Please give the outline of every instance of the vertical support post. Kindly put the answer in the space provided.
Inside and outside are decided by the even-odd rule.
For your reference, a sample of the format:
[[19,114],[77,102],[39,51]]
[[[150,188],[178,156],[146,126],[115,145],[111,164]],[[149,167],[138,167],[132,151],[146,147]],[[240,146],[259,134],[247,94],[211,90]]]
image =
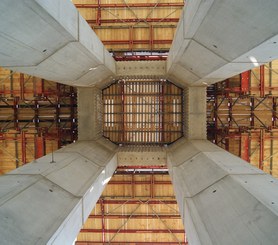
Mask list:
[[276,109],[277,107],[277,97],[273,97],[272,100],[272,127],[274,128],[276,127],[277,113]]
[[41,79],[41,90],[42,96],[44,96],[45,90],[45,85],[44,87],[45,83],[45,80],[43,79]]
[[129,29],[129,47],[130,51],[133,51],[133,40],[134,42],[133,38],[134,40],[133,33],[134,29],[133,26],[130,26]]
[[98,4],[97,15],[96,22],[99,27],[101,24],[101,0],[98,0]]
[[75,126],[76,122],[75,115],[75,97],[74,88],[72,87],[70,87],[70,120],[71,124],[70,122],[71,128],[70,133],[71,137],[71,141],[72,143],[75,139],[76,132],[75,131]]
[[225,139],[225,150],[228,151],[229,151],[229,147],[230,143],[229,134]]
[[151,175],[150,178],[151,176],[150,185],[150,192],[151,196],[150,194],[152,200],[154,197],[154,175],[153,171]]
[[272,95],[272,62],[269,62],[269,94]]
[[12,98],[14,95],[14,87],[13,84],[14,86],[13,72],[14,71],[10,70],[10,93]]
[[248,162],[250,162],[249,149],[249,135],[242,135],[241,133],[240,144],[240,157],[244,160]]
[[254,114],[255,106],[255,101],[254,97],[250,97],[250,113],[251,111],[250,120],[250,127],[253,128],[254,128],[255,124],[255,118]]
[[20,130],[19,125],[18,115],[19,103],[19,97],[14,97],[13,103],[14,117],[14,126],[15,130],[19,131]]
[[122,142],[125,142],[126,140],[125,124],[125,102],[124,83],[123,81],[120,82],[121,92],[121,96],[122,112]]
[[[271,130],[270,135],[270,156],[273,156],[274,153],[273,148],[274,148],[273,143],[274,143],[273,140],[273,133]],[[271,157],[270,160],[270,173],[269,171],[270,175],[272,175],[273,165],[273,157]]]
[[105,238],[105,212],[104,203],[104,199],[101,198],[100,201],[101,208],[102,222],[102,241],[104,245],[106,241]]
[[264,65],[261,65],[260,68],[260,97],[265,97],[265,78],[264,74],[265,76],[264,67],[265,69]]
[[154,37],[153,28],[153,27],[154,26],[150,25],[150,39],[149,44],[151,52],[153,49],[154,40],[153,42]]
[[35,138],[35,159],[37,159],[45,155],[45,143],[44,138],[45,137],[41,136],[36,135]]
[[60,104],[61,90],[60,92],[61,88],[61,86],[58,82],[57,84],[57,96],[56,113],[56,125],[57,131],[58,147],[60,150],[61,146],[61,127],[60,110]]
[[228,97],[229,97],[231,90],[230,85],[230,81],[231,80],[227,79],[224,81],[224,85],[226,89],[225,90],[225,96]]
[[38,133],[39,129],[39,104],[37,99],[35,99],[34,102],[34,119],[35,127]]
[[16,163],[16,168],[20,167],[19,166],[19,160],[18,145],[18,135],[16,132],[14,136],[15,138],[15,142],[14,140],[15,144],[15,155],[16,161],[15,159]]
[[24,74],[20,73],[20,99],[24,100],[22,99],[24,99],[25,89],[24,78]]
[[34,95],[34,97],[41,96],[42,96],[43,93],[44,79],[38,79],[40,80],[33,78]]
[[21,143],[22,159],[22,163],[25,164],[26,164],[27,160],[26,155],[26,142],[27,144],[26,139],[25,131],[22,131],[21,134]]
[[132,191],[132,198],[135,198],[135,176],[133,171],[132,173],[132,177],[131,175],[132,181],[131,179]]
[[261,129],[260,132],[260,146],[259,161],[259,169],[263,170],[264,160],[264,129]]
[[217,144],[217,138],[218,122],[218,97],[216,91],[216,85],[214,85],[214,90],[215,94],[214,101],[214,126],[215,124],[214,131],[214,136],[215,144]]
[[165,87],[166,85],[164,81],[163,81],[161,85],[161,90],[160,103],[161,107],[160,111],[161,115],[160,118],[161,116],[161,142],[165,143],[165,137],[166,139],[165,134],[166,134],[165,129],[165,107],[164,109],[165,105]]
[[250,73],[251,75],[250,71],[251,70],[244,72],[240,74],[240,81],[241,85],[240,83],[241,86],[240,87],[241,93],[245,94],[250,93],[250,76],[251,78]]
[[233,102],[232,97],[229,96],[228,99],[228,108],[229,112],[228,119],[229,128],[233,127],[232,126],[232,112]]

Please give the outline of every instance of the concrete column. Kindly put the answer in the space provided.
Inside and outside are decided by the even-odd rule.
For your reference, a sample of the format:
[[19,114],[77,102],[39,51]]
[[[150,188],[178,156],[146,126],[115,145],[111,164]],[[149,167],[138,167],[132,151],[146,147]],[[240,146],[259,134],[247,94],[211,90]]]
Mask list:
[[103,117],[102,110],[103,110],[101,94],[102,92],[101,90],[95,87],[91,88],[90,87],[84,88],[79,87],[78,90],[78,140],[94,140],[100,138],[102,135],[102,127]]
[[240,0],[187,0],[183,12],[180,19],[167,61],[167,72],[170,78],[178,79],[183,85],[195,86],[199,86],[205,83],[211,84],[228,78],[278,58],[278,27],[276,24],[278,20],[278,6],[277,1],[273,0],[262,1],[260,0],[248,0],[244,1]]
[[205,139],[207,138],[206,127],[206,87],[187,87],[186,89],[185,87],[184,100],[184,134],[187,139]]
[[86,220],[102,192],[115,170],[117,165],[117,161],[115,153],[117,147],[103,139],[95,141],[85,141],[72,144],[54,153],[54,155],[49,154],[25,166],[15,170],[10,173],[0,177],[0,234],[1,244],[55,244],[59,245],[64,244],[72,244],[82,226]]
[[103,80],[111,79],[116,72],[116,66],[114,60],[92,29],[83,18],[70,0],[57,0],[53,1],[37,0],[26,0],[22,1],[14,0],[0,0],[0,7],[2,13],[0,16],[0,52],[1,56],[0,61],[0,66],[5,67],[9,69],[74,86],[92,86],[97,84],[101,84]]
[[190,245],[242,245],[277,244],[278,238],[278,182],[275,178],[252,166],[246,162],[211,143],[206,140],[189,140],[183,139],[168,149],[168,165],[180,211],[185,227],[188,239]]

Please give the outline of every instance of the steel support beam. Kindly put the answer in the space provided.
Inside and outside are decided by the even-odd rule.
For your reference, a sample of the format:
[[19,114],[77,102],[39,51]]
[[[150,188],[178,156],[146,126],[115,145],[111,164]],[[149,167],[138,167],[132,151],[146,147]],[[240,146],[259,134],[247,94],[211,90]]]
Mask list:
[[272,100],[272,126],[273,128],[276,127],[277,115],[277,97],[273,97]]
[[19,110],[19,97],[14,97],[13,102],[13,108],[14,112],[13,119],[14,127],[17,131],[21,130],[19,128],[19,120],[18,116]]
[[259,169],[263,170],[264,166],[264,144],[265,146],[264,142],[265,138],[264,140],[264,131],[262,128],[260,131],[259,144],[260,148],[259,157]]
[[250,128],[254,128],[255,126],[255,99],[252,95],[252,97],[250,97]]
[[45,154],[45,140],[43,136],[37,136],[39,135],[35,136],[35,159],[37,159],[43,157]]
[[97,3],[98,8],[97,6],[97,12],[96,23],[99,27],[101,24],[101,0],[98,0],[98,5]]
[[[167,229],[120,229],[122,230],[114,229],[105,229],[104,232],[107,233],[112,233],[135,234],[142,233],[140,234],[149,233],[157,233],[155,234],[164,233],[169,233],[169,230]],[[81,229],[80,232],[83,233],[102,233],[102,229]],[[184,233],[184,230],[171,230],[172,233]]]
[[20,73],[20,99],[23,100],[24,100],[25,94],[25,83],[24,74]]
[[[103,44],[108,45],[130,45],[130,40],[102,40]],[[172,42],[173,41],[169,39],[167,40],[158,39],[160,40],[152,40],[152,43],[153,45],[158,44],[171,44]],[[143,44],[150,45],[150,40],[143,40],[139,39],[141,40],[133,40],[132,43],[134,45],[139,44]]]
[[[153,23],[170,22],[177,23],[179,20],[179,18],[149,18],[143,19],[132,18],[128,19],[101,19],[101,23],[104,24],[121,23]],[[86,20],[88,24],[92,24],[93,25],[97,24],[97,20],[93,19],[88,19]]]
[[[114,59],[117,61],[157,61],[166,60],[167,58],[167,56],[165,55],[136,55],[120,56],[114,55]],[[130,50],[133,50],[133,47],[130,47]]]
[[[151,3],[145,2],[147,3],[129,3],[128,6],[130,8],[153,8],[155,7],[160,8],[164,8],[175,7],[180,8],[184,6],[184,4],[183,2],[163,3]],[[115,4],[101,4],[97,3],[99,4],[76,4],[74,5],[78,8],[94,8],[98,9],[99,8],[103,9],[108,8],[127,8],[127,6],[128,5],[119,3]]]
[[265,97],[265,67],[266,66],[262,65],[260,67],[260,97]]
[[251,75],[251,71],[249,70],[250,71],[246,71],[240,74],[240,89],[241,93],[245,94],[249,94],[250,92],[250,83]]
[[[136,244],[141,245],[139,244],[146,245],[186,245],[189,243],[185,242],[136,242]],[[83,245],[100,244],[98,243],[102,244],[102,242],[100,241],[79,241],[74,243],[76,244],[74,245]],[[123,241],[113,242],[113,241],[109,243],[112,244],[117,244],[115,245],[124,244],[131,244],[135,242]]]
[[240,140],[240,157],[244,160],[248,162],[250,162],[250,154],[249,156],[250,150],[250,143],[249,134],[245,135],[241,135]]
[[27,142],[25,134],[25,131],[22,131],[21,134],[21,151],[22,163],[25,164],[27,163],[26,150],[26,146]]
[[[120,200],[104,199],[103,202],[105,204],[131,204],[129,205],[139,204],[141,203],[140,200],[136,200],[128,199]],[[177,202],[176,200],[162,200],[164,201],[158,200],[149,200],[148,204],[163,204],[172,205],[170,204],[174,205],[178,203]],[[100,203],[99,200],[98,203]]]
[[[101,210],[101,214],[102,228],[102,241],[104,245],[105,243],[105,233],[106,235],[105,230],[105,210],[104,206],[103,199],[100,199]],[[91,218],[91,215],[89,215],[89,218]]]
[[[137,215],[132,215],[132,219],[159,219],[159,217],[162,219],[179,219],[181,218],[179,214],[174,214],[170,215],[160,214],[158,218],[155,214],[141,214]],[[110,214],[101,215],[103,214],[99,215],[90,215],[89,218],[96,219],[120,219],[124,218],[125,219],[129,217],[130,217],[130,215]]]

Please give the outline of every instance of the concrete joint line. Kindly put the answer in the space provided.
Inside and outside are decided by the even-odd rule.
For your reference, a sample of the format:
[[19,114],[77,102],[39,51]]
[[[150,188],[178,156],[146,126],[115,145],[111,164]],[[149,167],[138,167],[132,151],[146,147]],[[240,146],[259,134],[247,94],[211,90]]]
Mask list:
[[[174,164],[176,165],[172,167],[174,168],[177,168],[189,161],[196,157],[197,156],[202,153],[201,151],[197,153],[191,157],[186,160],[181,162],[182,163]],[[170,158],[172,157],[170,156],[169,156]],[[174,162],[173,160],[172,162]]]
[[51,182],[53,186],[55,186],[64,191],[67,193],[68,193],[72,196],[79,199],[83,199],[83,197],[81,196],[77,196],[65,189],[59,185],[55,183],[51,180],[46,177],[48,176],[44,176],[40,175],[42,178],[40,179],[43,179],[47,181],[47,182]]
[[78,43],[78,41],[70,41],[66,43],[66,44],[55,51],[47,57],[41,61],[37,64],[33,66],[27,66],[30,67],[34,67],[36,68],[45,61],[52,57],[54,55],[58,52],[63,49],[68,45],[71,43]]
[[[230,61],[216,53],[215,52],[215,51],[205,46],[204,45],[193,38],[191,39],[196,42],[198,44],[204,48],[208,50],[215,55],[220,58],[224,60],[225,62],[230,63],[232,62]],[[220,68],[223,66],[219,67]]]
[[259,176],[263,175],[267,175],[269,174],[262,172],[264,173],[259,173],[253,172],[255,173],[232,173],[228,175],[233,176],[255,176],[255,175]]
[[[5,201],[0,205],[0,207],[4,205],[6,203],[13,199],[26,190],[30,187],[37,183],[38,182],[42,179],[42,176],[39,174],[35,174],[31,176],[39,176],[38,180],[37,180],[34,182],[30,184],[20,191],[21,192],[16,193],[16,195],[12,196]],[[26,176],[30,176],[30,174],[21,174],[19,175]],[[8,174],[11,175],[15,176],[17,174]]]
[[230,176],[228,173],[219,179],[213,182],[213,183],[201,190],[197,193],[192,196],[184,196],[184,198],[193,198],[198,195],[212,186],[216,183],[220,181],[229,176]]
[[[82,157],[89,161],[90,162],[98,166],[98,167],[102,167],[104,166],[100,165],[97,163],[91,160],[84,155],[80,154],[82,153],[76,152],[69,152],[72,153],[77,154]],[[76,160],[75,158],[73,161]]]

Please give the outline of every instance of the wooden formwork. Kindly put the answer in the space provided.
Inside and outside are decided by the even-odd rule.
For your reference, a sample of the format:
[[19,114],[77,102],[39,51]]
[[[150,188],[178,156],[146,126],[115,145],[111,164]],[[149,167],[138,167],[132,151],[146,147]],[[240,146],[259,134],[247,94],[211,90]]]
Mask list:
[[168,173],[166,169],[154,169],[146,171],[139,169],[129,170],[118,169],[115,173],[88,219],[77,238],[76,245],[87,244],[160,244],[186,244],[186,238],[181,218],[179,214],[177,203],[174,196],[173,189]]
[[158,51],[164,50],[168,51],[170,48],[184,3],[184,1],[178,0],[173,0],[169,1],[163,0],[158,2],[155,0],[145,1],[129,0],[131,1],[107,0],[102,1],[96,0],[73,0],[80,13],[88,22],[102,41],[108,50],[117,51],[160,50]]
[[236,155],[241,157],[255,166],[277,177],[278,175],[278,158],[277,154],[278,150],[277,104],[278,88],[278,61],[274,61],[267,64],[263,65],[214,85],[208,88],[208,111],[207,115],[208,121],[208,132],[209,138],[219,145]]
[[18,167],[57,149],[66,144],[75,140],[77,136],[77,118],[76,92],[74,88],[65,85],[61,85],[54,82],[0,68],[0,174],[6,173]]

